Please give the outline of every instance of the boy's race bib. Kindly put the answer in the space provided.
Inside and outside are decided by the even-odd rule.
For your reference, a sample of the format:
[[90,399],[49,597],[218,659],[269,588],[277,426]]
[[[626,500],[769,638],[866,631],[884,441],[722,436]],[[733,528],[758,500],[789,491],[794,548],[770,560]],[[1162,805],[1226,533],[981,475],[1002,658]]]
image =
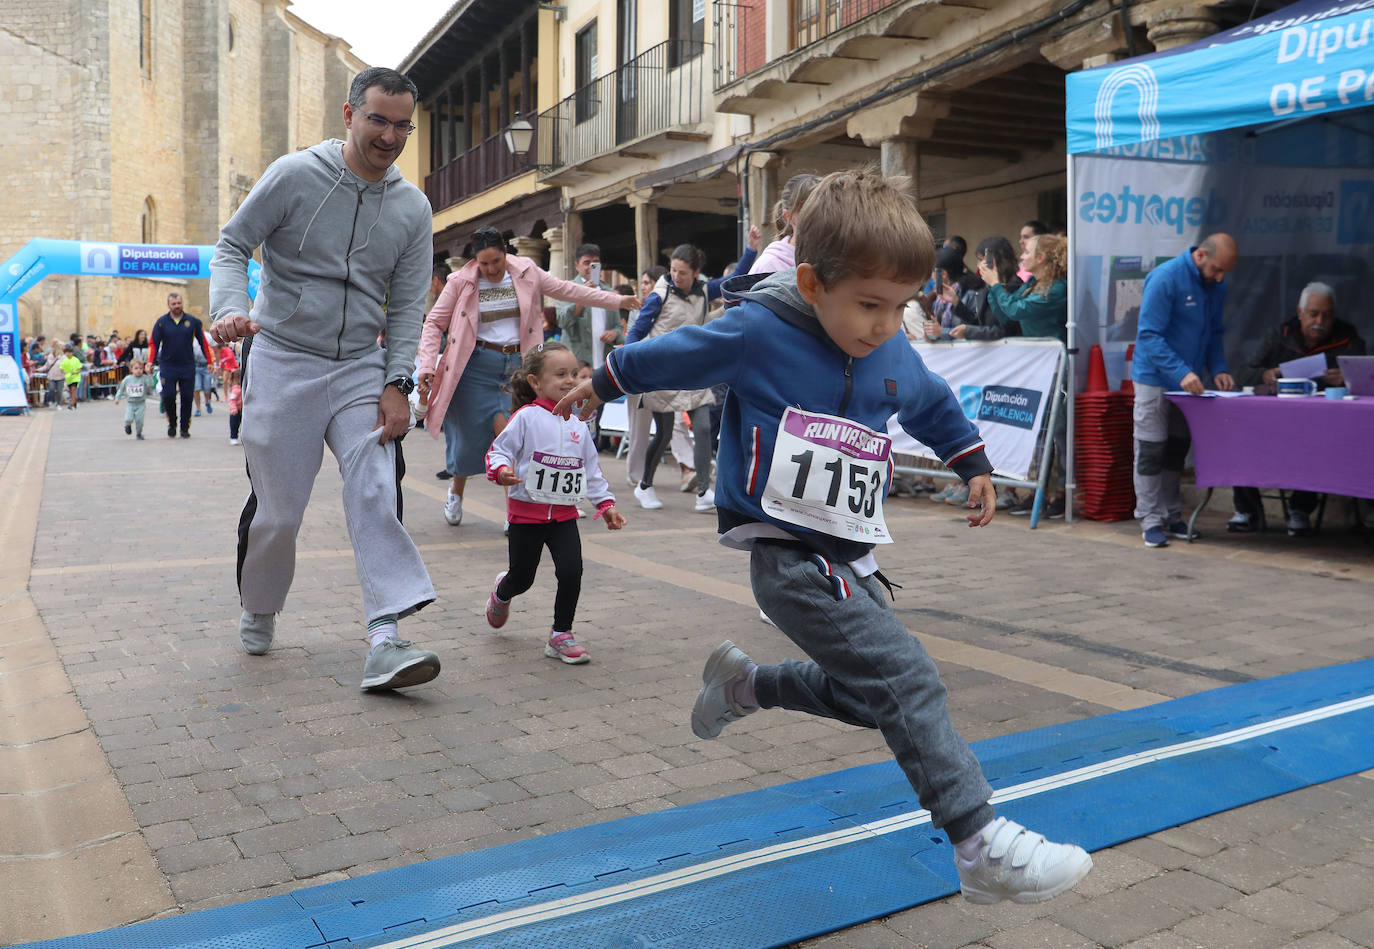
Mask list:
[[533,502],[540,503],[570,505],[586,497],[583,458],[573,456],[561,456],[535,451],[529,465],[524,483],[525,490]]
[[148,391],[146,377],[137,377],[129,376],[126,388],[126,397],[131,400],[146,398]]
[[892,543],[883,516],[882,503],[889,474],[890,438],[854,421],[827,415],[808,413],[789,407],[782,417],[776,437],[768,479],[761,500],[762,510],[773,518],[847,540],[876,544]]

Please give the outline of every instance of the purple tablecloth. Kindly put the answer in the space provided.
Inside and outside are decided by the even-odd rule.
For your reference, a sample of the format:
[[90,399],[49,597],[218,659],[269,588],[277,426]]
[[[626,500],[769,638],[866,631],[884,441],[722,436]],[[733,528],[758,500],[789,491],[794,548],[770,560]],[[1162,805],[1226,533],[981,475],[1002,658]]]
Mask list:
[[1183,411],[1191,430],[1197,486],[1204,487],[1247,485],[1265,488],[1287,488],[1358,497],[1374,497],[1374,397],[1334,401],[1319,397],[1289,399],[1261,396],[1221,398],[1169,394],[1168,398]]

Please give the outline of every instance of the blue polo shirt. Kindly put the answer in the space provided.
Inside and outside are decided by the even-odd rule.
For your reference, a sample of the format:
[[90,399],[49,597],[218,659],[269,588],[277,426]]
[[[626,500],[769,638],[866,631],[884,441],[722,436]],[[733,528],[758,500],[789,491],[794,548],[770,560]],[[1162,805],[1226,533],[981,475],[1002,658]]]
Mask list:
[[156,322],[153,329],[149,359],[158,366],[163,379],[195,378],[196,365],[194,349],[199,344],[209,361],[210,354],[206,348],[201,322],[195,317],[185,313],[178,321],[165,312]]

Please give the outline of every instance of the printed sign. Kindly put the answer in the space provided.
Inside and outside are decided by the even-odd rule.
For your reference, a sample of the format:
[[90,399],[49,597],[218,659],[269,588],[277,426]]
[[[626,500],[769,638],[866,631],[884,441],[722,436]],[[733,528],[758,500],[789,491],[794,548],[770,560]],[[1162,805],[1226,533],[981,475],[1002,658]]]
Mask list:
[[575,456],[562,456],[535,451],[525,477],[524,487],[531,500],[537,503],[566,505],[573,504],[585,497],[585,476],[583,459]]

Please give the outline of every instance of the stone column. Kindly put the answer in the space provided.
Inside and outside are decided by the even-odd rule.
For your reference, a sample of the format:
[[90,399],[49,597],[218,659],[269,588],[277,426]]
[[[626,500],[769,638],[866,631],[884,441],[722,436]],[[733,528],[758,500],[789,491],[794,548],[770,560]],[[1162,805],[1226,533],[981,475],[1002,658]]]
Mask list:
[[912,194],[917,195],[919,184],[919,140],[930,137],[936,122],[949,114],[950,104],[948,98],[930,93],[913,93],[897,97],[882,105],[867,109],[847,121],[848,136],[861,138],[867,146],[881,148],[881,171],[886,175],[900,175],[909,177]]
[[547,271],[551,274],[562,279],[567,267],[565,251],[564,230],[561,226],[546,229],[543,233],[543,238],[546,243],[549,255],[549,261]]
[[748,169],[748,219],[745,224],[759,226],[767,239],[775,239],[777,235],[773,227],[773,210],[779,197],[782,183],[781,164],[776,153],[756,153],[750,156]]
[[918,144],[915,139],[903,137],[892,137],[880,142],[880,168],[884,176],[902,176],[908,180],[911,194],[917,197],[919,174],[919,153]]
[[564,215],[563,230],[563,252],[562,259],[557,270],[551,267],[549,272],[560,279],[569,280],[575,275],[573,268],[573,259],[572,255],[577,247],[584,241],[584,233],[581,213],[567,209]]
[[659,251],[658,244],[659,240],[658,213],[657,205],[652,201],[630,201],[634,211],[637,271],[632,282],[637,284],[637,277],[647,269],[659,263],[658,259]]
[[1147,16],[1146,25],[1148,38],[1159,52],[1198,41],[1216,33],[1218,28],[1209,8],[1201,3],[1184,3],[1154,10]]
[[549,240],[526,236],[519,236],[512,238],[511,243],[515,248],[518,255],[531,259],[543,268],[545,264],[545,255],[550,250],[551,244]]

